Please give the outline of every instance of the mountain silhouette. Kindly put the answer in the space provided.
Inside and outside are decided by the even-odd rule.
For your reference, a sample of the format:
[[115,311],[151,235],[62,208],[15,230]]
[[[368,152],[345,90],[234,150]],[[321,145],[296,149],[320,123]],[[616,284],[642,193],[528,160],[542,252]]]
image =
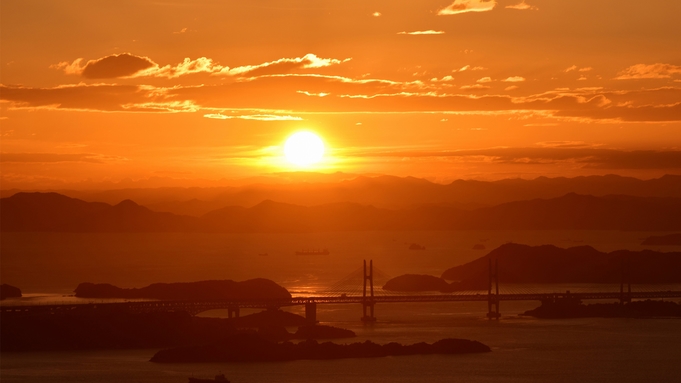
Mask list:
[[103,203],[90,203],[53,193],[19,193],[11,197],[0,199],[0,219],[3,231],[137,232],[302,232],[325,231],[390,230],[515,229],[655,230],[662,231],[681,230],[681,198],[661,197],[637,197],[616,195],[600,197],[571,193],[558,198],[511,202],[492,207],[469,211],[451,207],[431,205],[399,209],[388,209],[348,202],[308,206],[296,205],[266,200],[250,208],[234,206],[216,210],[199,217],[181,216],[170,213],[154,212],[127,199],[114,206]]
[[105,203],[95,202],[88,202],[68,197],[55,193],[25,193],[21,192],[7,198],[0,199],[0,226],[3,231],[30,231],[37,232],[42,231],[73,232],[134,232],[195,231],[202,229],[200,221],[194,217],[180,216],[174,214],[154,212],[129,200],[125,200],[114,206]]
[[[310,206],[347,202],[387,209],[402,209],[423,206],[437,206],[471,210],[515,201],[538,199],[553,199],[572,192],[583,195],[603,196],[623,194],[640,197],[681,197],[681,175],[667,175],[657,179],[645,180],[614,175],[567,178],[561,177],[555,178],[539,177],[533,180],[509,179],[494,181],[457,180],[445,185],[413,177],[379,176],[361,176],[343,173],[326,175],[321,173],[295,173],[277,174],[273,177],[248,178],[241,186],[221,187],[193,187],[133,188],[109,190],[54,190],[61,194],[86,201],[98,201],[114,205],[128,198],[154,211],[199,217],[211,211],[230,206],[251,207],[266,199],[295,205]],[[3,190],[2,198],[16,194],[19,190]]]

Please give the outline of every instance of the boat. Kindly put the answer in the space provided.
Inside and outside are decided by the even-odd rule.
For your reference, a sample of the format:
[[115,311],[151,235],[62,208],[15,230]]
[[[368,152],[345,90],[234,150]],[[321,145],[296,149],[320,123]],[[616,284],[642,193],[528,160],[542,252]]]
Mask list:
[[412,243],[409,247],[409,250],[424,250],[427,248],[424,246],[420,245],[416,243]]
[[329,253],[328,249],[303,249],[305,250],[297,251],[294,253],[297,255],[328,255]]
[[230,383],[230,381],[226,379],[225,375],[223,374],[217,374],[214,379],[208,379],[189,377],[189,383],[206,383],[213,382],[213,383],[217,382],[226,383]]

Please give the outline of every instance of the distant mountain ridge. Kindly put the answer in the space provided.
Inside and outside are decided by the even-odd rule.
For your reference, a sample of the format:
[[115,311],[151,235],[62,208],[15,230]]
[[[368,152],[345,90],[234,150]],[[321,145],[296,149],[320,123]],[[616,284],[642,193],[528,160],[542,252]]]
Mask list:
[[[469,210],[522,200],[557,198],[571,192],[579,194],[598,196],[626,194],[641,197],[681,197],[681,175],[667,175],[657,179],[645,180],[614,175],[567,178],[554,178],[540,177],[532,180],[512,179],[493,181],[458,180],[447,184],[440,184],[412,177],[378,176],[361,176],[345,174],[317,175],[306,173],[290,177],[291,183],[259,183],[261,179],[253,179],[251,184],[230,187],[184,188],[174,187],[152,188],[135,188],[92,191],[54,190],[61,194],[86,201],[105,202],[114,205],[128,198],[157,212],[170,212],[181,215],[200,216],[211,211],[229,206],[251,207],[265,200],[271,200],[295,205],[308,206],[348,202],[384,208],[399,209],[423,206],[443,206]],[[4,190],[1,197],[6,197],[16,194],[19,190]]]
[[558,198],[511,202],[492,207],[468,211],[450,207],[428,206],[395,210],[354,203],[337,203],[312,206],[301,206],[266,200],[251,208],[229,207],[210,212],[201,217],[182,216],[169,213],[154,212],[131,201],[124,201],[114,206],[103,203],[90,203],[53,193],[18,193],[11,197],[0,199],[0,227],[2,231],[113,232],[301,232],[324,231],[393,230],[510,229],[656,230],[661,231],[681,231],[681,198],[661,197],[638,197],[615,195],[600,197],[570,193]]

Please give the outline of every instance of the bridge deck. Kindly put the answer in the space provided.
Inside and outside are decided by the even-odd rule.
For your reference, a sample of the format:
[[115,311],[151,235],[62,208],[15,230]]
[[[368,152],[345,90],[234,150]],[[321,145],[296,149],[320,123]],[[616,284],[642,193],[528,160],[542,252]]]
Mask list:
[[[314,304],[362,304],[428,302],[487,301],[505,301],[538,300],[561,298],[571,298],[583,300],[598,299],[620,299],[624,296],[618,292],[603,292],[569,293],[560,293],[501,294],[452,294],[430,295],[402,295],[365,297],[359,296],[320,297],[295,297],[291,299],[265,300],[242,300],[196,301],[185,300],[171,301],[145,301],[125,302],[39,305],[4,305],[0,307],[0,313],[55,312],[63,312],[79,309],[122,309],[141,312],[162,311],[187,311],[194,313],[215,309],[240,308],[274,308],[299,305]],[[625,293],[625,297],[633,299],[644,299],[677,298],[681,297],[681,291],[658,291],[656,292],[637,292]]]

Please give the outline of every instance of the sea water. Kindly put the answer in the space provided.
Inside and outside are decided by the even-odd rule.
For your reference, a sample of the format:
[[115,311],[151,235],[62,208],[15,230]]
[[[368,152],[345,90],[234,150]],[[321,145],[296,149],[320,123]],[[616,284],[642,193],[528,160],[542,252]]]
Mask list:
[[[638,319],[596,318],[541,320],[517,315],[539,304],[531,302],[501,302],[501,321],[486,320],[486,302],[410,303],[376,305],[377,323],[366,325],[360,321],[361,305],[318,305],[318,319],[320,323],[354,330],[358,336],[345,342],[372,340],[377,343],[399,342],[405,344],[434,341],[448,337],[478,340],[490,346],[492,353],[464,355],[439,355],[270,363],[157,364],[147,361],[158,350],[117,350],[47,353],[1,353],[0,358],[0,381],[5,382],[186,382],[188,376],[209,377],[223,371],[232,382],[668,382],[678,382],[681,376],[681,318]],[[383,232],[284,234],[105,234],[2,233],[1,281],[20,286],[34,303],[76,299],[68,296],[79,282],[108,282],[124,287],[140,287],[150,283],[212,279],[247,279],[257,277],[270,278],[299,294],[323,290],[359,268],[363,259],[373,259],[376,268],[392,276],[410,273],[439,275],[446,269],[472,260],[503,243],[550,244],[561,246],[590,245],[601,251],[621,249],[641,250],[640,241],[652,233],[586,231],[465,231],[461,232]],[[303,248],[329,248],[329,256],[296,256],[294,252]],[[409,251],[410,242],[426,246],[426,251]],[[487,251],[471,250],[475,243],[485,244]],[[200,314],[206,316],[224,316],[225,312],[214,311]],[[659,247],[666,251],[681,250],[677,247]],[[287,309],[302,314],[302,307]]]

